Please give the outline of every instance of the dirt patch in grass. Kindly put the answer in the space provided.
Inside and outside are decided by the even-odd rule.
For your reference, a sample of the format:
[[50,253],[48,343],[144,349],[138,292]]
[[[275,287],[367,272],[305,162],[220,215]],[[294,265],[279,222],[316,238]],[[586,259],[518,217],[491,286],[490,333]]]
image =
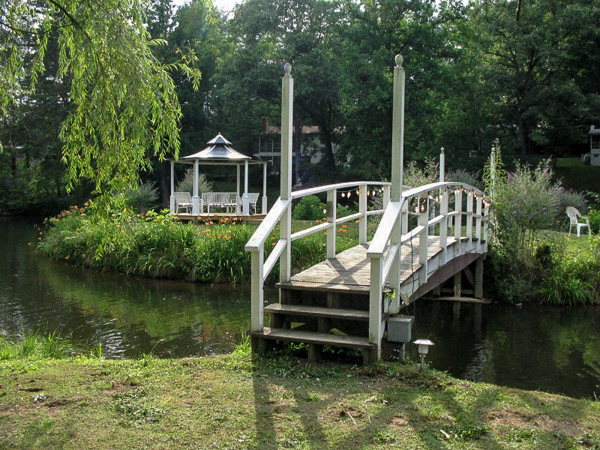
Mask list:
[[527,429],[541,430],[550,434],[562,434],[568,436],[577,436],[585,431],[584,427],[580,426],[577,421],[566,417],[551,417],[545,414],[538,414],[504,409],[502,410],[492,410],[488,412],[487,417],[490,427],[494,428]]
[[[8,363],[0,363],[4,396],[0,398],[0,447],[128,448],[229,448],[233,449],[318,448],[328,449],[408,447],[439,448],[593,448],[600,443],[600,402],[576,400],[544,393],[523,391],[457,380],[436,371],[421,371],[411,365],[383,364],[367,368],[327,364],[310,366],[286,359],[251,359],[250,355],[232,354],[199,359],[130,361],[66,360],[36,363],[36,368],[24,374]],[[19,390],[43,386],[44,401],[34,402],[33,397],[43,393]]]

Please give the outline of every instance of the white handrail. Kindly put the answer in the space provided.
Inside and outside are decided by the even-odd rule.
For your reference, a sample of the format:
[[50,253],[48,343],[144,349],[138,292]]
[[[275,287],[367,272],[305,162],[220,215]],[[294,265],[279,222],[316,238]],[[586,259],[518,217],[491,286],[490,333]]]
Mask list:
[[483,192],[476,188],[472,186],[465,183],[459,182],[436,182],[407,190],[402,193],[402,197],[406,198],[410,198],[418,196],[430,191],[437,190],[441,188],[445,188],[454,186],[462,189],[468,192],[472,192],[481,196],[485,199],[487,199],[487,197]]
[[392,230],[400,215],[402,208],[403,202],[390,202],[384,213],[377,230],[368,249],[367,253],[369,257],[382,257],[386,246],[391,236]]
[[282,216],[284,215],[292,200],[283,200],[279,198],[268,213],[245,246],[245,251],[257,251],[263,246],[266,239],[271,233],[277,225]]
[[315,187],[297,191],[292,192],[291,195],[293,199],[297,199],[309,195],[313,195],[333,190],[334,189],[340,190],[341,189],[345,189],[353,187],[366,186],[390,186],[390,182],[364,181],[358,181],[354,182],[347,182]]

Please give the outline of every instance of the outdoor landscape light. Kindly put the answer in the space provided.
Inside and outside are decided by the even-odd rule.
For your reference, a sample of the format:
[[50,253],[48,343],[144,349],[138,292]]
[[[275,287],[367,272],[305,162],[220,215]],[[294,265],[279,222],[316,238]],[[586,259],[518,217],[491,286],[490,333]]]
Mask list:
[[415,343],[413,344],[418,345],[418,351],[420,358],[420,367],[422,368],[425,366],[424,361],[425,357],[428,353],[429,347],[434,345],[434,344],[431,340],[427,339],[419,339],[413,342]]

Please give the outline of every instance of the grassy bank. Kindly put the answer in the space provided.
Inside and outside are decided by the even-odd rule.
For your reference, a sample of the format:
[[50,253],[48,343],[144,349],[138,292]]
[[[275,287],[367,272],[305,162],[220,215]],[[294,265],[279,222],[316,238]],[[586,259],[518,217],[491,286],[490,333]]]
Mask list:
[[227,355],[199,359],[163,360],[146,357],[139,360],[106,361],[92,357],[54,360],[31,358],[0,361],[0,448],[254,448],[258,449],[289,448],[349,449],[361,448],[600,448],[600,401],[573,399],[539,392],[525,391],[457,380],[436,371],[420,371],[415,366],[388,363],[372,367],[339,366],[326,364],[313,367],[286,357],[252,360],[246,348]]
[[[49,220],[45,229],[40,233],[38,249],[47,256],[73,264],[102,271],[111,271],[143,277],[180,279],[202,282],[238,282],[250,279],[250,254],[243,249],[257,225],[234,223],[227,220],[206,224],[177,222],[172,216],[152,213],[145,215],[122,213],[103,219],[88,216],[84,210],[73,208]],[[324,259],[326,255],[326,238],[323,232],[294,242],[292,249],[292,259],[295,271],[299,271]],[[341,225],[338,230],[337,249],[342,251],[357,244],[358,232],[356,224]],[[278,239],[279,231],[277,228],[265,244],[266,257]],[[312,221],[293,221],[293,232],[314,225]],[[275,279],[279,270],[276,266],[270,278]]]
[[566,187],[579,191],[589,191],[600,192],[600,167],[583,164],[580,158],[557,158],[554,169],[556,176],[561,179]]

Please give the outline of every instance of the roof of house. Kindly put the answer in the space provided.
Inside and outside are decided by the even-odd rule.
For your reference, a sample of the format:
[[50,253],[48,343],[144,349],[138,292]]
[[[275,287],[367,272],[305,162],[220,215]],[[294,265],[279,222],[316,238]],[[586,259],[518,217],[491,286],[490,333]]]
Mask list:
[[600,128],[596,128],[592,125],[588,134],[588,135],[593,136],[595,136],[600,135]]

